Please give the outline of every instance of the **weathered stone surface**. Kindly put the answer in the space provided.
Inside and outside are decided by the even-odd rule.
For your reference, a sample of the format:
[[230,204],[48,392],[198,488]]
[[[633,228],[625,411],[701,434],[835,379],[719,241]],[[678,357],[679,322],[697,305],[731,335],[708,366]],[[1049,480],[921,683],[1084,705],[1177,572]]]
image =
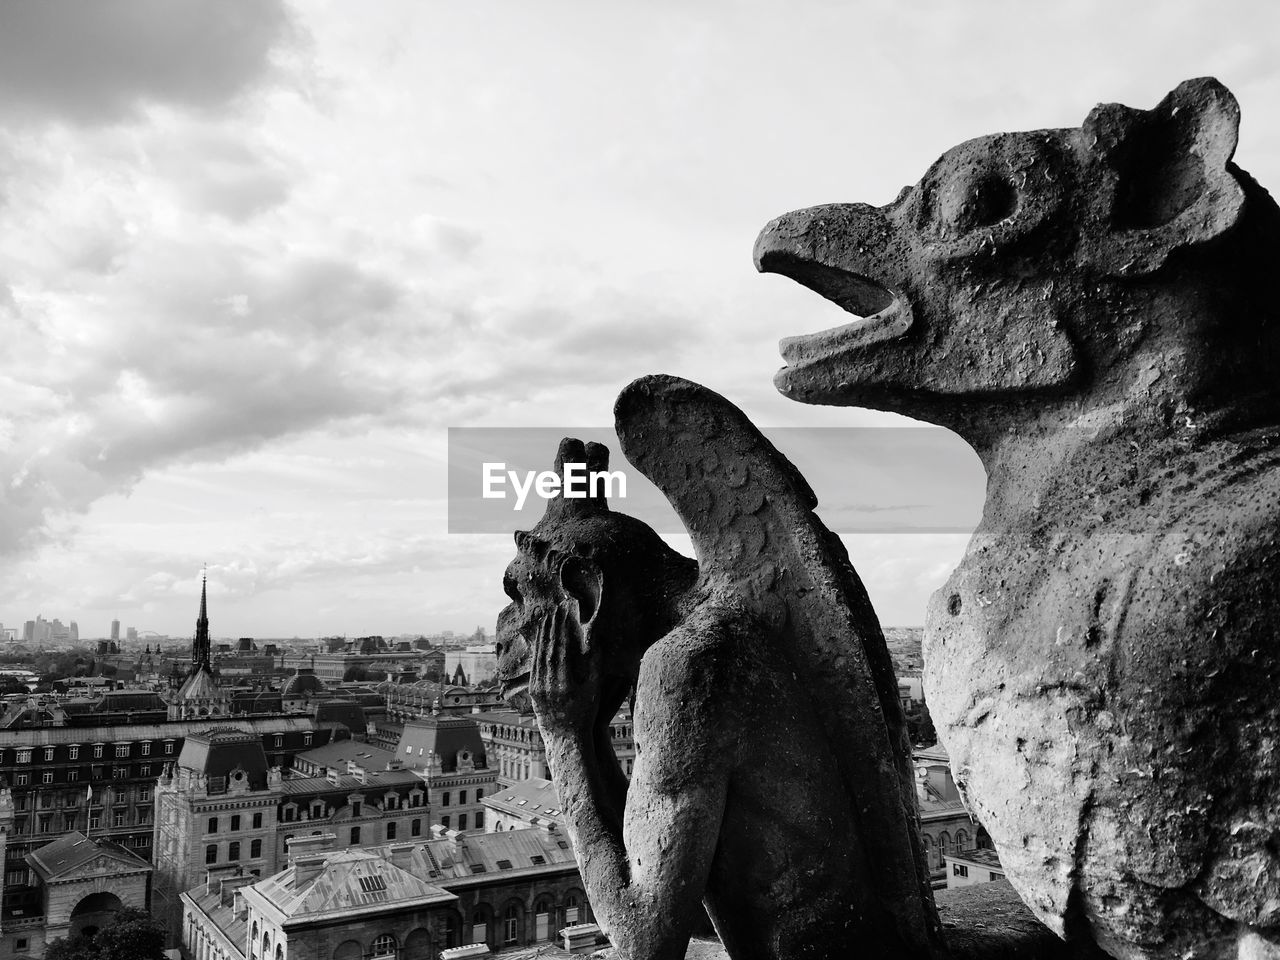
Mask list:
[[1151,111],[1099,105],[1079,128],[996,135],[962,143],[889,206],[834,205],[797,211],[769,223],[756,243],[757,266],[792,277],[863,318],[827,332],[783,341],[779,389],[797,400],[899,411],[958,431],[982,457],[990,479],[984,516],[962,564],[929,604],[925,644],[927,697],[962,791],[994,840],[1013,884],[1042,921],[1062,935],[1090,937],[1119,958],[1280,954],[1280,593],[1280,319],[1271,286],[1280,245],[1280,212],[1266,192],[1232,162],[1239,116],[1235,98],[1213,79],[1184,82]]
[[[737,958],[927,957],[939,954],[938,927],[919,838],[909,748],[889,655],[874,613],[841,544],[812,513],[816,502],[803,479],[734,406],[705,388],[673,378],[649,376],[626,388],[615,407],[620,443],[631,462],[662,489],[690,531],[698,563],[672,552],[648,526],[610,509],[603,499],[553,499],[534,531],[515,535],[519,550],[503,581],[512,602],[499,617],[499,677],[508,696],[528,687],[597,920],[622,956],[634,960],[680,960],[704,902],[730,955]],[[634,688],[637,756],[629,789],[610,748],[609,721]],[[566,439],[556,464],[585,463],[590,471],[605,469],[606,449]]]

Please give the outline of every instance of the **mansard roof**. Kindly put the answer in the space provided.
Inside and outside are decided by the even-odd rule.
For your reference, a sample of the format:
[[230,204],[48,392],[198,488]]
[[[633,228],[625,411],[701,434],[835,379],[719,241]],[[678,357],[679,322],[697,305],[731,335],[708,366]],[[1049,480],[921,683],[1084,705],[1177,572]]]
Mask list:
[[268,764],[260,737],[249,731],[235,728],[215,728],[191,734],[185,739],[178,761],[178,766],[204,774],[211,778],[225,778],[237,771],[243,771],[251,789],[266,789]]
[[428,766],[432,752],[440,756],[442,772],[455,772],[464,754],[468,755],[476,768],[484,768],[487,762],[477,720],[469,716],[438,714],[406,721],[394,755],[409,767],[422,768]]

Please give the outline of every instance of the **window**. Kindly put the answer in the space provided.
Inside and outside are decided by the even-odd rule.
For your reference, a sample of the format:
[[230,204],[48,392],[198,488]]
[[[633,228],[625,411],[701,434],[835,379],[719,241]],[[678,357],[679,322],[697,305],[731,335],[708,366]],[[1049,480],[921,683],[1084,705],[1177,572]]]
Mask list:
[[254,813],[252,817],[252,826],[255,830],[261,828],[263,824],[263,814],[259,812],[260,813]]
[[441,825],[447,829],[450,828],[450,815],[445,815],[441,817]]
[[101,820],[99,812],[91,812],[88,821],[88,826],[90,830],[97,829],[100,827]]
[[113,777],[116,779],[127,779],[129,775],[129,768],[125,765],[115,765],[113,768]]
[[483,909],[478,908],[473,913],[471,918],[473,931],[471,939],[473,943],[483,943],[487,941],[487,915]]
[[146,802],[152,799],[152,787],[143,787],[139,789],[138,796],[139,801]]
[[115,828],[123,827],[125,824],[125,810],[117,810],[113,812],[112,821],[112,826]]
[[68,748],[68,758],[72,760],[78,759],[79,753],[79,745],[70,745]]
[[217,853],[218,849],[216,844],[210,844],[206,848],[205,860],[206,864],[215,864],[217,861]]
[[960,877],[968,877],[968,867],[965,865],[957,863],[953,863],[953,875]]
[[152,772],[151,765],[149,764],[141,764],[139,770],[140,776],[150,776]]
[[421,835],[421,819],[415,819],[411,821],[411,836],[417,837]]
[[166,740],[164,743],[164,754],[172,754],[174,747],[174,741],[170,740]]
[[275,734],[273,738],[273,747],[278,748],[283,747],[283,734]]
[[362,804],[360,800],[353,800],[351,803],[352,817],[360,817],[362,813]]
[[250,858],[252,859],[261,857],[262,853],[262,839],[255,839],[251,841]]
[[52,771],[46,771],[42,773],[42,783],[46,785],[53,783],[53,775]]
[[541,899],[535,906],[535,931],[534,938],[538,941],[543,941],[551,939],[553,935],[550,922],[551,904],[545,899]]
[[128,758],[130,754],[130,744],[126,743],[122,744],[117,744],[115,748],[115,754],[116,758]]
[[577,895],[570,893],[565,900],[565,919],[566,925],[572,925],[579,922],[579,899]]
[[15,779],[18,786],[26,786],[29,782],[29,775],[24,773],[16,775]]
[[63,832],[69,832],[75,829],[76,817],[75,813],[64,813],[63,818]]
[[989,872],[989,880],[993,882],[999,880],[1004,879],[1003,874],[995,872]]
[[44,751],[44,761],[50,761],[54,760],[54,752],[55,752],[53,747],[46,747]]
[[23,750],[18,750],[16,759],[18,763],[28,763],[31,761],[32,751],[28,748]]
[[458,830],[467,830],[467,814],[463,813],[458,815]]
[[519,916],[519,909],[514,903],[507,908],[504,917],[504,944],[515,944],[518,938]]
[[352,827],[350,831],[350,843],[354,845],[360,843],[360,827]]
[[95,744],[93,747],[93,757],[96,759],[102,758],[105,744]]
[[38,819],[38,832],[43,833],[47,833],[51,831],[52,827],[52,815],[41,815]]
[[397,824],[393,821],[386,824],[386,838],[393,841],[396,837]]
[[142,756],[149,756],[151,752],[151,747],[152,745],[150,741],[141,742],[140,750]]
[[218,832],[218,819],[216,816],[209,818],[208,822],[207,833],[211,834]]
[[397,945],[394,937],[390,934],[383,934],[376,938],[371,945],[369,957],[373,960],[376,958],[391,957],[395,957]]
[[76,769],[73,769],[68,771],[67,777],[70,782],[78,781],[80,771]]
[[228,860],[232,862],[237,862],[240,858],[240,841],[231,841],[228,846]]
[[238,831],[240,828],[240,821],[241,819],[240,815],[232,815],[230,821],[230,831]]
[[459,805],[465,805],[467,802],[467,791],[462,789],[459,793],[459,797],[458,801]]
[[303,746],[311,746],[313,737],[312,733],[308,731],[303,733]]
[[14,946],[16,950],[20,952],[28,949],[29,942],[29,938],[15,938]]
[[484,828],[485,822],[485,815],[483,811],[475,812],[475,829],[480,830]]
[[483,788],[477,788],[475,792],[475,799],[478,804],[483,797],[484,793]]
[[442,792],[441,805],[446,807],[450,805],[450,792],[448,791]]

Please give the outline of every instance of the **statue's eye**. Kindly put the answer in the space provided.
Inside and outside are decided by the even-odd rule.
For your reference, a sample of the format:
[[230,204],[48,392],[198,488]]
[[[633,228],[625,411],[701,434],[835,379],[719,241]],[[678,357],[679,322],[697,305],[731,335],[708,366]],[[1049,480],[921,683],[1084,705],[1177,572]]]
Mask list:
[[509,572],[505,572],[503,579],[503,589],[508,598],[517,604],[521,604],[522,598],[518,588],[514,577]]
[[938,218],[943,229],[951,235],[958,236],[977,228],[995,224],[1011,216],[1017,210],[1018,196],[1016,186],[1006,178],[993,174],[981,174],[976,176],[956,178],[942,191],[938,199]]

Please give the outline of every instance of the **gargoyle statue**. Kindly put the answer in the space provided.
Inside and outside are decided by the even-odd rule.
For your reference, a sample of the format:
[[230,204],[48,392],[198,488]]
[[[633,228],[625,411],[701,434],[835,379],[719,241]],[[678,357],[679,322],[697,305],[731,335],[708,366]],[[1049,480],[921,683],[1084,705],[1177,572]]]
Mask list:
[[1274,289],[1280,242],[1280,209],[1233,160],[1239,119],[1237,101],[1217,80],[1184,81],[1151,111],[1100,104],[1079,128],[992,135],[956,146],[888,207],[837,204],[792,212],[768,224],[756,243],[757,267],[793,278],[862,318],[825,332],[785,339],[778,388],[798,401],[893,410],[953,429],[979,453],[989,476],[984,515],[960,567],[929,603],[925,645],[927,698],[962,792],[993,839],[1012,883],[1043,922],[1065,937],[1090,937],[1117,958],[1280,956],[1280,477],[1280,307]]
[[[735,406],[703,387],[671,377],[639,379],[622,393],[615,408],[617,432],[627,458],[665,493],[690,532],[699,561],[678,555],[645,524],[610,509],[604,498],[553,499],[534,530],[515,534],[518,551],[503,580],[511,602],[499,618],[499,676],[506,695],[528,688],[547,748],[548,758],[595,915],[626,960],[683,960],[692,927],[705,906],[731,958],[935,957],[939,931],[919,838],[908,743],[887,647],[869,602],[841,544],[814,515],[815,499],[803,479]],[[610,745],[608,724],[633,688],[636,756],[629,788]],[[588,473],[608,469],[605,447],[564,440],[555,464],[586,463]]]

